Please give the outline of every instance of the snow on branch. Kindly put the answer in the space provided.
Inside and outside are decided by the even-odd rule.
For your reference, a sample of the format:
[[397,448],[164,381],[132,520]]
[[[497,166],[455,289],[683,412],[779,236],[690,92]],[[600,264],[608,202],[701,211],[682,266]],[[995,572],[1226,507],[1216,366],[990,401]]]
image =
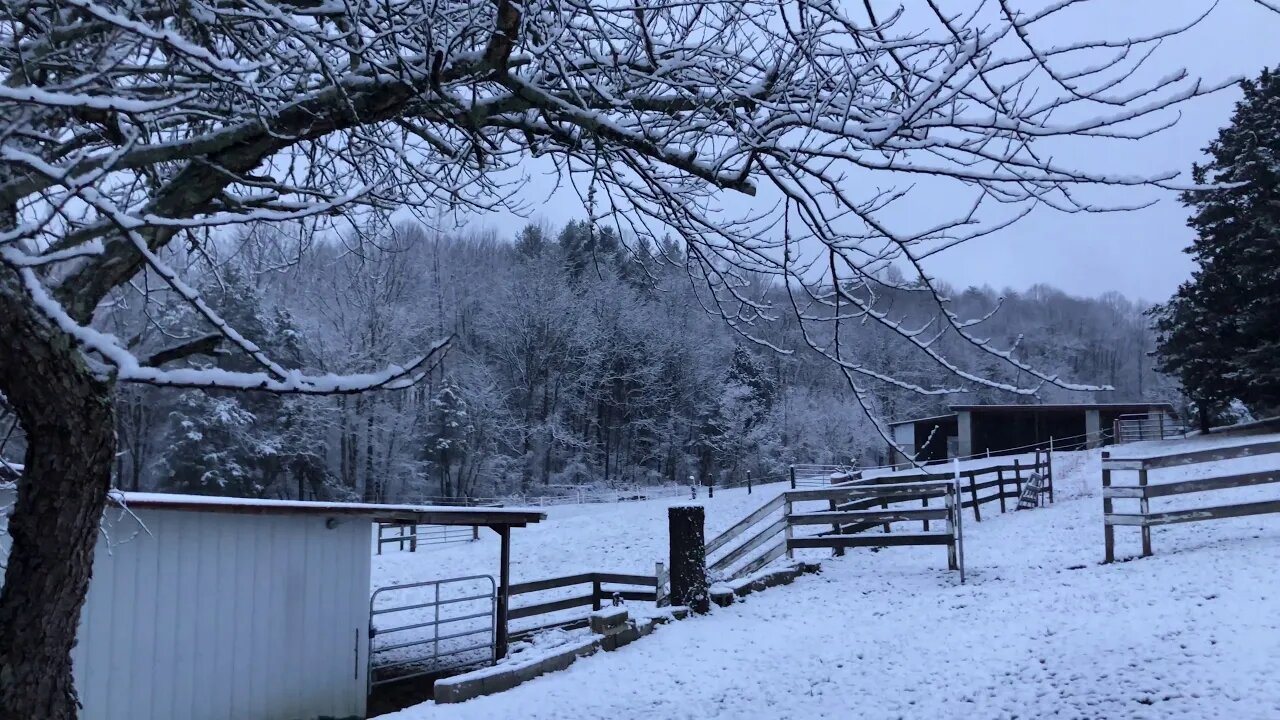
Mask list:
[[[928,393],[939,392],[851,359],[847,335],[872,326],[964,382],[1027,395],[1046,385],[1085,390],[971,333],[990,316],[959,317],[923,266],[947,249],[1009,227],[1038,207],[1067,212],[1122,211],[1148,203],[1127,190],[1186,186],[1176,171],[1155,167],[1117,169],[1083,161],[1090,153],[1061,152],[1063,140],[1098,144],[1145,139],[1173,124],[1179,103],[1218,90],[1176,66],[1156,68],[1162,41],[1197,29],[1205,14],[1153,19],[1141,34],[1121,35],[1102,25],[1056,43],[1053,23],[1068,10],[1082,14],[1106,0],[1063,0],[1024,10],[1012,0],[973,4],[958,12],[930,0],[918,13],[875,0],[861,3],[713,0],[638,5],[591,0],[337,3],[273,0],[167,6],[106,0],[30,0],[22,13],[0,17],[0,69],[0,206],[14,213],[0,225],[0,272],[20,273],[26,298],[124,381],[322,394],[405,385],[435,366],[445,342],[404,366],[354,377],[305,376],[283,366],[225,320],[163,260],[172,245],[199,255],[233,226],[303,223],[331,237],[398,209],[437,217],[530,209],[518,191],[530,181],[529,158],[549,158],[554,183],[580,189],[593,223],[613,222],[653,246],[674,235],[706,307],[750,341],[770,345],[754,328],[775,315],[752,284],[763,277],[797,294],[791,310],[812,345],[851,380],[883,382]],[[110,292],[149,272],[263,370],[256,374],[149,367],[90,326]],[[886,313],[867,288],[913,294],[934,304],[934,321],[903,323]],[[945,335],[1032,380],[1027,387],[996,380],[940,350]],[[959,212],[919,201],[917,179],[946,186],[961,202]],[[880,277],[891,264],[914,274],[900,283]]]

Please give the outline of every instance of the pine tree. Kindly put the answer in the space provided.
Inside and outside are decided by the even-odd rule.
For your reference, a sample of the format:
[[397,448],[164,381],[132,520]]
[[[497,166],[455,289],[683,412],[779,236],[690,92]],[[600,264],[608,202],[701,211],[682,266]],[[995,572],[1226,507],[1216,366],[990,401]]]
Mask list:
[[1159,335],[1159,370],[1177,375],[1197,408],[1203,427],[1234,398],[1243,402],[1254,415],[1280,412],[1280,71],[1264,70],[1258,79],[1242,81],[1243,99],[1237,103],[1231,122],[1206,149],[1212,161],[1192,168],[1196,183],[1219,185],[1213,189],[1184,192],[1181,199],[1193,212],[1187,224],[1198,233],[1189,252],[1198,264],[1191,280],[1182,284],[1170,302],[1152,312]]

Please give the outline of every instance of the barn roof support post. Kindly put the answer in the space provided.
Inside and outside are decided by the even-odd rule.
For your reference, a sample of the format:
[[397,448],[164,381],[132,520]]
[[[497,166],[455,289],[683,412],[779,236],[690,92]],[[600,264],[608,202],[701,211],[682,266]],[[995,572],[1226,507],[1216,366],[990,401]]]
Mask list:
[[510,582],[510,544],[511,526],[499,525],[489,527],[500,536],[500,574],[496,605],[494,656],[495,664],[506,656],[509,648],[509,632]]

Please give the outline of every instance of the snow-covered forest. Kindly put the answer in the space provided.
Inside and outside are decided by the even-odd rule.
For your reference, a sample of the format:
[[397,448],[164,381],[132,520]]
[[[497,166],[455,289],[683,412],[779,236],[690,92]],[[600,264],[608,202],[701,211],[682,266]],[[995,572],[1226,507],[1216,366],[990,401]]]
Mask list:
[[[309,372],[357,373],[374,371],[452,333],[455,343],[439,370],[411,389],[330,398],[118,385],[118,487],[243,496],[406,500],[519,493],[553,494],[563,485],[650,485],[779,475],[790,462],[878,464],[885,445],[826,358],[807,348],[787,312],[753,328],[755,336],[793,353],[780,354],[736,334],[691,281],[676,241],[658,249],[576,220],[563,227],[534,223],[508,237],[492,231],[440,235],[406,223],[359,243],[293,241],[279,228],[256,227],[196,255],[179,252],[174,262],[221,316],[271,355]],[[998,313],[978,326],[996,348],[1014,347],[1017,358],[1064,379],[1116,388],[1093,396],[1105,400],[1172,399],[1173,384],[1152,370],[1151,337],[1141,307],[1118,294],[1084,300],[1038,285],[1025,292],[976,288],[951,292],[953,310],[963,318],[983,317],[1005,297]],[[99,325],[147,353],[214,332],[187,304],[164,301],[169,287],[145,275],[117,291]],[[845,323],[841,340],[849,357],[870,367],[894,368],[896,380],[928,388],[965,388],[943,366],[897,341],[878,323]],[[926,395],[883,382],[872,399],[878,417],[896,419],[940,412],[948,402],[1027,402],[1086,399],[1089,395],[1044,385],[1038,399],[982,386],[964,393]],[[904,282],[896,273],[883,288],[856,287],[896,320],[923,326],[938,310],[931,296],[889,288]],[[1012,366],[945,334],[937,343],[946,356],[977,368],[986,378],[1016,386],[1035,385]],[[192,357],[187,364],[248,371],[253,361],[241,352]],[[763,301],[782,307],[786,294],[762,279],[754,292]],[[6,456],[21,458],[21,437],[11,438]]]

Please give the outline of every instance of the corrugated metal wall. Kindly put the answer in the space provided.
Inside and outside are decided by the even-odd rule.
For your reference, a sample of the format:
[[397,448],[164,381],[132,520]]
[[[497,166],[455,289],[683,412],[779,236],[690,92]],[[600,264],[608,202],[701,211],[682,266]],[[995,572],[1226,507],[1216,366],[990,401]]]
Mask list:
[[100,538],[90,590],[80,629],[80,641],[73,655],[84,720],[304,720],[364,717],[365,706],[370,553],[368,521],[345,520],[330,530],[324,517],[143,510],[136,518],[111,508],[105,525],[109,537]]

